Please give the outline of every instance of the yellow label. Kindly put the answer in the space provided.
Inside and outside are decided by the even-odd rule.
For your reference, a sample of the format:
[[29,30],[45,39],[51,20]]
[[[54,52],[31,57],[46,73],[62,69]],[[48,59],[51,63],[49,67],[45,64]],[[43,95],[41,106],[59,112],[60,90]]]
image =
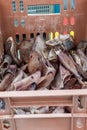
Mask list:
[[71,30],[70,35],[74,38],[75,33],[76,32],[72,31]]
[[53,40],[53,34],[54,33],[50,32],[49,37],[50,40]]
[[59,32],[55,32],[55,37],[56,39],[59,35]]

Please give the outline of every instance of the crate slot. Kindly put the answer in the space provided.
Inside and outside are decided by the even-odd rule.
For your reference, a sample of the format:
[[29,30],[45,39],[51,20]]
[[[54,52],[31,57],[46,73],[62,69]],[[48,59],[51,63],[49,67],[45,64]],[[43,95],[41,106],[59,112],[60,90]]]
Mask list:
[[14,27],[18,27],[18,23],[19,24],[17,19],[14,19]]
[[66,113],[69,111],[65,111],[65,107],[69,107],[70,112],[69,113],[71,112],[73,107],[72,98],[70,97],[50,97],[46,98],[44,97],[40,99],[38,98],[21,98],[23,99],[19,98],[10,98],[11,107],[14,113],[15,114],[16,114],[20,115],[21,113],[24,114],[40,114],[40,113],[44,114],[51,113],[49,114],[56,113]]
[[21,21],[21,26],[24,27],[25,25],[25,20],[23,18]]
[[43,39],[46,40],[47,35],[44,31],[43,35]]
[[68,0],[64,0],[64,10],[67,10],[68,8]]
[[78,109],[84,109],[85,103],[85,97],[78,97]]
[[19,38],[19,34],[16,34],[15,36],[16,38],[16,42],[19,43],[20,39]]
[[16,2],[14,1],[12,1],[12,8],[13,12],[16,12]]
[[41,35],[40,34],[39,31],[36,35],[37,36]]
[[56,97],[54,98],[50,97],[46,98],[44,97],[40,99],[38,98],[12,98],[10,99],[11,105],[11,107],[15,107],[30,106],[39,106],[37,105],[42,106],[72,106],[72,100],[73,99],[69,98],[64,97],[66,98],[62,97],[58,98]]
[[30,39],[34,38],[34,33],[30,33]]
[[22,34],[23,40],[26,40],[26,34]]
[[75,96],[74,99],[74,112],[77,113],[84,113],[82,114],[86,113],[86,96]]
[[71,9],[74,10],[75,8],[75,0],[71,0]]
[[20,7],[20,11],[23,12],[24,11],[24,7],[23,0],[20,0],[19,3]]
[[5,103],[3,99],[0,99],[0,110],[3,109],[4,111],[5,107]]
[[45,102],[38,102],[40,103],[36,102],[30,102],[24,103],[26,102],[22,103],[24,102],[18,102],[20,103],[16,102],[12,103],[15,105],[11,105],[11,108],[18,107],[23,107],[36,106],[40,106],[42,103],[42,106],[45,106],[49,104],[49,106],[53,106],[51,105],[56,106],[72,106],[72,103],[70,102],[55,102],[53,103],[52,101],[47,103]]
[[4,105],[2,109],[0,109],[0,115],[6,114],[10,114],[11,112],[10,113],[10,108],[9,99],[8,98],[4,98],[3,100],[2,98],[3,104]]

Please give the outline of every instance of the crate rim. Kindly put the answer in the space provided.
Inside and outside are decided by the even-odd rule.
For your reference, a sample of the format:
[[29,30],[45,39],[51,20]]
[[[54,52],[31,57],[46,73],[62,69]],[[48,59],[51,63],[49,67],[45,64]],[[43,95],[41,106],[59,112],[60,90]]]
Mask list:
[[80,89],[76,90],[47,90],[43,91],[45,90],[41,91],[14,91],[4,92],[0,92],[0,98],[1,98],[16,97],[14,98],[18,97],[16,98],[24,97],[22,98],[27,97],[33,97],[31,98],[36,97],[41,97],[46,96],[44,97],[48,97],[52,96],[50,97],[54,96],[52,97],[63,96],[79,96],[77,95],[82,96],[84,96],[82,95],[87,96],[87,90],[85,89]]

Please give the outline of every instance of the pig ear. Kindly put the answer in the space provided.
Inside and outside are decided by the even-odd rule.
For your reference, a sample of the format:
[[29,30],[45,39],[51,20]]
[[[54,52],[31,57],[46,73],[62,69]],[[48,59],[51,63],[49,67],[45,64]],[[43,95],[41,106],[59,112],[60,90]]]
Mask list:
[[10,41],[13,41],[13,38],[11,36],[7,39],[7,43],[10,39]]

